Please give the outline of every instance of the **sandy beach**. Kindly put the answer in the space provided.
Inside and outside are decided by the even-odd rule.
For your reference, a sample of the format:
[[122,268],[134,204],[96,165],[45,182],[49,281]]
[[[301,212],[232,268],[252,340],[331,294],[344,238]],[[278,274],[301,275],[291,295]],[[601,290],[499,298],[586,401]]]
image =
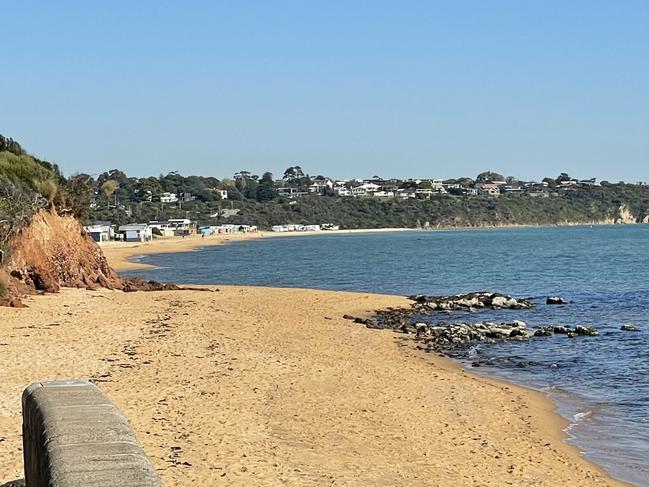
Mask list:
[[341,318],[344,313],[364,315],[377,308],[405,304],[400,297],[324,291],[231,287],[211,288],[211,292],[192,291],[142,292],[67,290],[55,295],[36,296],[26,300],[29,309],[0,308],[0,485],[22,478],[20,391],[28,384],[38,380],[78,377],[93,379],[124,412],[166,485],[299,486],[443,486],[472,485],[569,486],[622,485],[582,458],[576,448],[562,443],[564,422],[553,412],[553,404],[539,393],[469,374],[452,361],[416,351],[393,332],[370,330]]

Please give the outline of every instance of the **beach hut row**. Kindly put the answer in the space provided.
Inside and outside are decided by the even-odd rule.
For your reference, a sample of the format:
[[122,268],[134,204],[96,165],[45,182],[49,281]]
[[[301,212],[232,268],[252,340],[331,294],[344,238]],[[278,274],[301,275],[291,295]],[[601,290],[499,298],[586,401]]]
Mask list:
[[314,224],[310,225],[294,224],[287,224],[283,225],[276,225],[272,227],[272,232],[308,232],[327,231],[338,230],[339,226],[331,224],[319,224],[321,225]]
[[244,233],[253,233],[258,231],[257,226],[250,225],[230,224],[222,224],[224,225],[212,226],[203,226],[198,229],[199,233],[203,235],[225,234]]

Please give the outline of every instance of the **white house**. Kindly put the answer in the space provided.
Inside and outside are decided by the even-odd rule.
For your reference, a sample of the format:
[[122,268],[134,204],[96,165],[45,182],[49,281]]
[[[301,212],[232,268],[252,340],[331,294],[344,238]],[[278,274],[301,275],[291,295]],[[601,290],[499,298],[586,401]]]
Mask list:
[[162,221],[149,221],[148,225],[152,230],[156,234],[166,237],[174,236],[174,229],[170,226],[169,221],[166,220]]
[[132,242],[140,241],[141,242],[148,241],[152,239],[152,228],[147,224],[130,224],[128,225],[123,225],[119,227],[118,231],[124,235],[124,240]]
[[308,189],[310,193],[321,193],[328,189],[332,189],[334,185],[333,181],[327,178],[322,179],[317,179],[310,185]]
[[284,196],[290,198],[295,198],[298,194],[298,189],[294,187],[280,187],[282,188],[278,188],[278,195],[280,196]]
[[395,198],[400,199],[406,199],[415,198],[416,196],[414,192],[406,189],[400,189],[395,192]]
[[164,192],[160,197],[160,202],[163,203],[173,203],[178,202],[178,197],[175,193]]
[[221,200],[227,200],[228,198],[228,191],[224,189],[220,189],[222,190],[217,190],[217,194],[218,193]]
[[189,219],[168,219],[169,227],[173,229],[175,235],[186,235],[194,232],[195,224]]
[[110,240],[114,235],[113,227],[108,223],[97,223],[97,224],[86,226],[84,226],[84,230],[87,234],[91,236],[95,242],[102,242]]
[[339,186],[334,188],[334,192],[338,195],[344,197],[353,195],[351,190],[345,186]]
[[369,193],[379,191],[381,187],[380,185],[370,182],[362,185],[359,187],[365,188],[366,192]]

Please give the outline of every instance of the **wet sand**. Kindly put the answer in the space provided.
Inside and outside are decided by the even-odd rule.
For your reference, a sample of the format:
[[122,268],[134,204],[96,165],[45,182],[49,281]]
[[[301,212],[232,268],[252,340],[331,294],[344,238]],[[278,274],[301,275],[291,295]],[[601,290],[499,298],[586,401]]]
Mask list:
[[562,441],[565,422],[553,412],[553,404],[541,394],[502,382],[467,374],[453,361],[419,352],[393,332],[369,330],[341,318],[343,314],[364,315],[377,308],[405,304],[400,297],[312,290],[222,287],[216,292],[184,291],[136,293],[76,290],[26,299],[29,309],[0,308],[0,485],[22,477],[20,395],[23,388],[33,381],[66,378],[92,378],[123,411],[166,485],[299,486],[462,486],[466,485],[569,486],[620,485]]

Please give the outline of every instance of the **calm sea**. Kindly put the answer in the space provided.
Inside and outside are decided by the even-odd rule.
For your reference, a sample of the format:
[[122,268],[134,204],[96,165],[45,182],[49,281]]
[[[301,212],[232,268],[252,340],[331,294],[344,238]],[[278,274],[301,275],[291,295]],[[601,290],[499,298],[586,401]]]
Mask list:
[[[478,346],[470,353],[498,364],[473,370],[507,379],[546,392],[556,401],[562,414],[571,421],[570,435],[587,457],[605,467],[611,474],[639,485],[649,485],[649,327],[649,226],[616,226],[466,230],[329,235],[287,238],[267,238],[178,254],[162,254],[143,257],[139,260],[155,265],[156,269],[131,273],[152,279],[173,282],[283,286],[362,291],[406,295],[420,293],[442,295],[481,290],[536,297],[537,307],[529,311],[493,311],[454,316],[452,321],[523,320],[529,325],[595,325],[601,336],[569,339],[561,335],[522,342]],[[545,306],[545,296],[559,295],[574,303],[564,306]],[[639,327],[641,332],[622,332],[620,326],[631,322]],[[520,362],[533,362],[523,368]]]

